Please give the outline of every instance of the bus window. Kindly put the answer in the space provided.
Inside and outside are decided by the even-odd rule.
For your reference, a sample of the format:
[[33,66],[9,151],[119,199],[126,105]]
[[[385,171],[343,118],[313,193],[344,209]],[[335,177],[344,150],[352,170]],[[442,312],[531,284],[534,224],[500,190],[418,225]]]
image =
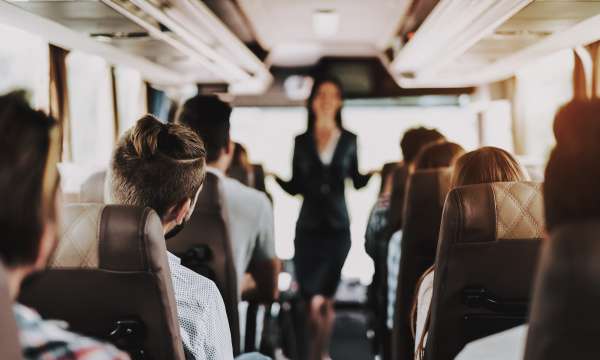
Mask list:
[[99,57],[93,56],[80,52],[74,51],[69,54],[66,60],[71,123],[72,150],[73,156],[71,164],[63,164],[62,168],[64,181],[63,190],[68,193],[79,192],[79,185],[92,173],[108,166],[115,139],[111,86],[110,69],[106,61]]
[[133,126],[136,121],[146,112],[146,88],[140,73],[134,69],[123,67],[115,67],[116,92],[118,108],[119,126],[118,131],[120,135]]
[[26,32],[6,25],[0,24],[0,42],[2,45],[0,48],[0,93],[4,93],[11,90],[18,89],[25,89],[30,93],[32,105],[40,109],[48,110],[49,102],[49,63],[48,59],[49,55],[48,44],[38,37]]
[[556,111],[573,97],[573,85],[574,55],[572,50],[564,50],[537,60],[521,68],[516,74],[517,84],[515,119],[520,125],[525,146],[523,154],[531,158],[537,159],[543,167],[554,143],[554,137],[552,131],[552,125]]

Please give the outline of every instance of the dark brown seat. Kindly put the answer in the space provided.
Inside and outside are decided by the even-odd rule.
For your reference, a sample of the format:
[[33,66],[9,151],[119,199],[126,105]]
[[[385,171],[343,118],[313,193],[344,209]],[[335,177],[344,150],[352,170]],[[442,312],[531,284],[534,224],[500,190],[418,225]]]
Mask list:
[[9,293],[8,284],[4,268],[0,262],[0,359],[7,360],[23,360],[21,348],[18,336],[18,332],[12,307],[13,302]]
[[234,355],[239,354],[240,342],[238,305],[239,299],[235,266],[222,191],[218,177],[211,173],[207,173],[203,188],[199,195],[195,209],[192,216],[182,231],[167,242],[168,250],[181,257],[183,265],[213,280],[217,286],[224,300],[232,337]]
[[600,301],[600,221],[591,220],[583,222],[564,225],[552,231],[550,238],[544,242],[533,295],[527,340],[525,360],[548,360],[577,358],[582,359],[600,359],[600,349],[597,344],[600,333],[600,311],[598,305]]
[[441,218],[445,199],[450,187],[450,183],[452,174],[449,168],[421,170],[416,171],[410,176],[407,184],[404,214],[404,222],[401,246],[401,256],[395,305],[393,339],[395,359],[412,359],[414,355],[414,340],[410,328],[410,315],[416,284],[419,278],[435,261]]
[[447,198],[443,213],[436,259],[436,266],[431,307],[431,322],[425,355],[426,359],[453,359],[466,343],[510,328],[526,322],[530,295],[532,288],[540,243],[544,230],[543,204],[540,184],[528,182],[507,182],[466,186],[451,190]]
[[168,263],[162,225],[158,216],[153,210],[124,206],[96,204],[74,204],[66,207],[62,217],[62,230],[61,239],[47,270],[30,277],[23,285],[20,298],[21,302],[36,309],[46,318],[67,320],[73,331],[112,342],[137,358],[142,351],[145,359],[185,359],[179,328],[176,305]]
[[105,182],[106,176],[106,171],[100,171],[93,174],[88,178],[84,182],[81,187],[79,199],[79,202],[86,203],[105,203],[105,192],[106,186]]

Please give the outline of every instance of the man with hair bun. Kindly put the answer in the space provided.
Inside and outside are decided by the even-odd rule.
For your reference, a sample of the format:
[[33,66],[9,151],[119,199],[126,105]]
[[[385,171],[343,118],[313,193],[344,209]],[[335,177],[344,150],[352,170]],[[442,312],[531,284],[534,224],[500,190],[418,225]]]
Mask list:
[[[203,142],[194,132],[183,126],[175,124],[163,124],[151,115],[146,115],[121,137],[114,152],[111,167],[111,198],[115,203],[143,207],[150,207],[158,213],[167,239],[173,236],[191,216],[204,178],[206,153]],[[223,300],[215,284],[210,280],[182,266],[179,258],[167,252],[177,307],[179,321],[186,359],[207,360],[233,359],[231,336]]]

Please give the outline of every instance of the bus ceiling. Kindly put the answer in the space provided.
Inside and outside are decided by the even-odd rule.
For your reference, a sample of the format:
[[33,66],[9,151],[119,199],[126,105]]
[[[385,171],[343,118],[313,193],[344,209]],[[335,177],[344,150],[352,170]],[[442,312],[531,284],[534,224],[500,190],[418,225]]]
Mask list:
[[600,38],[600,1],[486,0],[372,0],[368,1],[266,0],[71,0],[33,1],[0,1],[0,22],[35,33],[57,46],[87,52],[103,57],[110,63],[137,69],[147,81],[158,87],[166,88],[201,83],[200,90],[220,89],[238,97],[241,104],[268,98],[274,104],[289,104],[302,99],[308,77],[322,71],[343,77],[350,98],[380,98],[436,94],[458,94],[471,92],[474,87],[510,78],[520,66],[534,59],[564,49],[581,47]]

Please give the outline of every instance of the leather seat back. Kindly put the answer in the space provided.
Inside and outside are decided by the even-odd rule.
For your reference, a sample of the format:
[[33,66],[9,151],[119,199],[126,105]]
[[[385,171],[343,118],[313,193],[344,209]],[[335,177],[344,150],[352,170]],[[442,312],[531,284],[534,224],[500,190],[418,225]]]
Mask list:
[[22,287],[20,301],[38,310],[45,318],[62,319],[68,322],[73,331],[109,341],[136,356],[142,350],[146,359],[165,359],[182,360],[184,356],[171,277],[167,257],[162,225],[158,216],[153,210],[126,206],[95,204],[73,204],[66,207],[62,215],[62,228],[60,241],[47,269],[29,278]]
[[183,230],[167,242],[167,246],[170,251],[180,256],[184,265],[199,273],[212,279],[219,289],[224,300],[232,336],[234,354],[239,354],[240,338],[240,333],[238,307],[239,299],[236,272],[224,200],[219,178],[214,174],[207,172],[202,191],[199,195],[194,212]]
[[439,169],[417,170],[408,179],[405,202],[400,264],[396,294],[395,314],[393,335],[396,358],[405,358],[410,359],[414,357],[414,342],[410,327],[410,315],[417,282],[420,276],[434,263],[435,259],[441,219],[445,199],[449,190],[452,173],[451,168],[443,168]]
[[20,342],[19,343],[18,330],[16,324],[12,306],[13,302],[9,294],[8,281],[4,268],[0,262],[0,345],[0,358],[4,360],[23,360]]
[[470,341],[519,325],[526,322],[529,302],[540,243],[544,230],[543,202],[540,184],[529,182],[507,182],[467,186],[454,189],[448,194],[443,213],[436,259],[436,266],[431,307],[431,322],[425,357],[429,359],[451,359]]
[[105,199],[106,187],[106,171],[100,171],[93,174],[82,184],[80,192],[79,202],[86,203],[106,203]]
[[600,220],[590,220],[561,226],[552,231],[550,238],[544,241],[532,300],[525,360],[549,360],[574,358],[591,359],[600,357],[597,340],[600,335],[600,311],[598,307],[600,300]]

